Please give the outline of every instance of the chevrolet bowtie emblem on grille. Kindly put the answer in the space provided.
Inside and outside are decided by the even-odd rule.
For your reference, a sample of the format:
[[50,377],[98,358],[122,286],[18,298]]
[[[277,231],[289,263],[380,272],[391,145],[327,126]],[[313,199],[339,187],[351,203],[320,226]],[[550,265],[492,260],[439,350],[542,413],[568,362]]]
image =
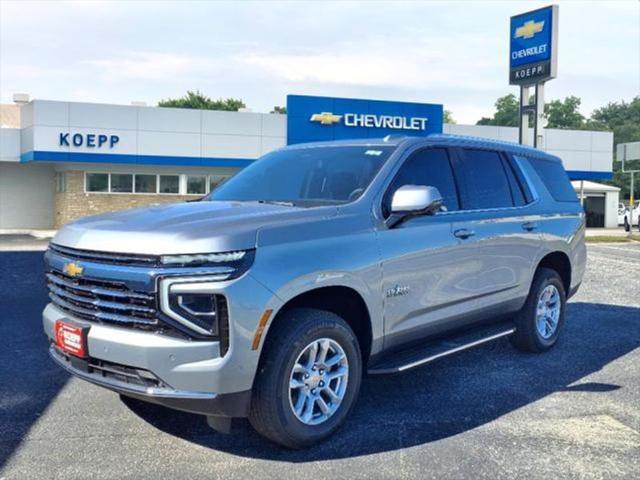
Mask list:
[[331,125],[340,122],[342,115],[335,115],[330,112],[320,112],[322,113],[313,114],[309,120],[313,122],[318,122],[324,125]]
[[515,35],[515,39],[520,38],[529,39],[533,37],[537,33],[541,32],[544,27],[544,21],[536,22],[531,20],[526,22],[520,27],[516,28]]
[[63,269],[64,273],[71,277],[76,277],[82,275],[84,269],[85,268],[76,263],[71,262],[64,265]]

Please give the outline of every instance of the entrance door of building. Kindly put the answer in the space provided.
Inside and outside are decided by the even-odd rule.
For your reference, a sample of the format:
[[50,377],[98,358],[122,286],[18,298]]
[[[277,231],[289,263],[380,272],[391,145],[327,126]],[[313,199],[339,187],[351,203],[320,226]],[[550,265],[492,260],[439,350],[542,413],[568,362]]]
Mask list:
[[585,199],[584,207],[586,215],[586,224],[587,228],[604,228],[605,224],[605,196],[599,197],[588,196]]

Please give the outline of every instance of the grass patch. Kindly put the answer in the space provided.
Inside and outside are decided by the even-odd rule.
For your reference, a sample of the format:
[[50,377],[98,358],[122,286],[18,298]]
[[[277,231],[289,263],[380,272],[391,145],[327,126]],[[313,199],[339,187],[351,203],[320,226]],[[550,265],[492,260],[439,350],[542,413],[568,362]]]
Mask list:
[[628,243],[632,241],[640,241],[640,235],[633,235],[631,238],[627,236],[613,236],[602,235],[600,236],[586,236],[586,243]]

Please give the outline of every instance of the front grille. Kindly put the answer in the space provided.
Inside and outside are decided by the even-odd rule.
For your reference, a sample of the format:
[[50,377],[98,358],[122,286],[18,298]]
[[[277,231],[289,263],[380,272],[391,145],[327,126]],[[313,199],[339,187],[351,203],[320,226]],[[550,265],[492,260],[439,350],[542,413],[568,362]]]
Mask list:
[[82,319],[111,323],[145,326],[152,326],[157,324],[156,298],[154,294],[130,290],[124,283],[86,278],[74,279],[56,271],[51,271],[46,274],[48,282],[49,296],[54,304],[65,312]]
[[160,260],[159,256],[134,254],[125,254],[105,252],[101,252],[64,247],[50,243],[49,247],[51,251],[69,258],[94,262],[99,263],[104,263],[120,265],[141,266],[156,266],[160,264]]

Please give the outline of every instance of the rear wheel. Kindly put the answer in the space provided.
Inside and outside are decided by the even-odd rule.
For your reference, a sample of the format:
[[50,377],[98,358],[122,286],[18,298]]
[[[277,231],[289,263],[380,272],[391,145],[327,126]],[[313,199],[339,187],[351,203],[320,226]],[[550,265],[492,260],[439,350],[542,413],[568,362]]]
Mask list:
[[260,433],[275,442],[289,448],[301,448],[310,446],[323,440],[339,428],[355,404],[362,376],[362,364],[358,342],[349,325],[340,317],[330,312],[312,309],[293,309],[280,318],[269,334],[254,386],[254,392],[249,419],[254,428]]
[[535,275],[527,301],[516,318],[516,331],[511,338],[515,347],[523,351],[536,352],[543,352],[552,347],[557,341],[564,319],[566,303],[566,294],[561,277],[555,270],[546,268],[539,268]]

